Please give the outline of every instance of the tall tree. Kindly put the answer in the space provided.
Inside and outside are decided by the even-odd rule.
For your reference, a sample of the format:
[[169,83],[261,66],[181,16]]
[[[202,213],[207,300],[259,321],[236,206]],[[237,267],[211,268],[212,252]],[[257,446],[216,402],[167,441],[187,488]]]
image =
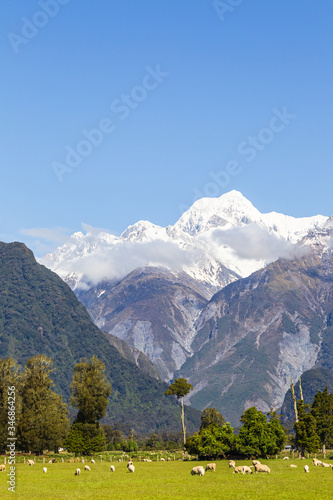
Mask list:
[[311,405],[305,404],[303,400],[297,400],[298,422],[295,421],[294,428],[296,432],[295,437],[295,445],[299,451],[300,455],[304,455],[304,452],[314,453],[317,452],[320,447],[320,441],[319,437],[317,433],[317,424],[316,419],[310,412]]
[[184,449],[185,451],[186,435],[186,428],[185,423],[184,406],[183,399],[193,388],[193,386],[187,382],[187,380],[183,378],[179,378],[174,380],[174,381],[165,392],[166,395],[175,395],[181,403],[181,420],[182,424],[183,436]]
[[20,390],[21,376],[19,370],[19,366],[12,358],[6,358],[4,359],[0,359],[0,453],[4,453],[4,451],[8,450],[7,446],[8,442],[8,429],[9,415],[11,421],[13,421],[13,427],[16,427],[15,419],[17,419],[21,412],[21,405]]
[[104,430],[99,421],[105,414],[109,396],[111,395],[111,385],[107,380],[105,373],[105,364],[94,355],[89,362],[84,358],[75,365],[73,380],[71,386],[71,393],[70,402],[74,407],[78,409],[78,413],[74,421],[66,440],[66,445],[69,451],[76,453],[83,453],[87,454],[93,451],[99,451],[106,446],[106,442]]
[[331,448],[333,445],[333,394],[328,394],[328,389],[326,386],[323,392],[319,391],[315,394],[313,402],[311,408],[311,414],[315,417],[316,421],[317,433],[323,446],[324,444],[326,448]]
[[60,446],[62,446],[69,427],[69,423],[67,407],[63,402],[61,397],[52,390],[53,383],[49,375],[54,371],[52,359],[40,354],[28,360],[26,366],[21,387],[22,407],[22,412],[18,422],[18,439],[19,447],[25,451],[30,451],[36,454],[41,454],[45,449],[57,451]]

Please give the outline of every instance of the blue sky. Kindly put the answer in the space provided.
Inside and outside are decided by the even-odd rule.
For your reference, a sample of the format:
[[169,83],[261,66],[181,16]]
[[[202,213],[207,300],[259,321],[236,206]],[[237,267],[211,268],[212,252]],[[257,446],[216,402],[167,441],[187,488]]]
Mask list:
[[119,234],[141,218],[163,226],[175,223],[184,209],[200,196],[219,196],[232,189],[240,190],[261,212],[276,211],[295,216],[331,215],[333,86],[332,31],[333,3],[329,0],[219,0],[115,0],[84,1],[70,0],[24,0],[3,3],[1,28],[2,94],[0,213],[0,240],[5,241],[22,240],[39,256],[59,245],[66,236],[81,230],[83,223]]

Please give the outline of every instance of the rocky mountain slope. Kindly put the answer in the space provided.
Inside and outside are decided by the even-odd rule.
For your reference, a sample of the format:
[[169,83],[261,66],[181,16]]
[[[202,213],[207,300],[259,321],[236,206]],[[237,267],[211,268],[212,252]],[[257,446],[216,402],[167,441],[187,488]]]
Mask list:
[[327,227],[321,231],[313,232],[310,237],[312,244],[303,256],[292,260],[280,259],[250,276],[229,285],[215,295],[202,312],[196,324],[197,333],[192,344],[195,354],[182,366],[177,375],[188,377],[195,388],[188,400],[196,407],[214,406],[222,411],[233,423],[246,408],[253,405],[263,411],[280,407],[289,388],[291,375],[296,381],[301,374],[315,367],[323,367],[333,372],[333,330],[332,326],[333,308],[333,254],[328,247],[331,237],[331,229]]
[[153,362],[163,379],[168,380],[180,375],[188,378],[194,387],[186,402],[201,409],[211,405],[217,408],[235,425],[244,409],[252,405],[264,411],[281,406],[292,376],[296,379],[304,372],[318,366],[333,370],[332,333],[330,327],[332,306],[332,219],[322,216],[299,219],[275,213],[262,214],[238,192],[233,191],[217,199],[199,199],[174,225],[163,228],[142,221],[129,227],[119,238],[104,232],[88,231],[87,235],[77,234],[43,261],[66,279],[99,327],[144,353]]
[[[129,353],[125,357],[120,354],[121,348],[116,349],[109,340],[91,320],[88,313],[67,284],[62,281],[55,273],[37,263],[31,251],[21,243],[0,243],[0,356],[13,358],[23,365],[32,356],[43,354],[52,358],[56,369],[53,377],[56,390],[68,401],[74,366],[82,357],[91,358],[94,354],[105,363],[107,376],[113,386],[105,422],[110,423],[125,423],[138,432],[152,432],[158,429],[179,430],[180,408],[176,401],[163,395],[168,385],[158,380],[155,372],[152,377],[141,371],[135,363],[128,361]],[[189,429],[196,430],[200,424],[200,411],[188,409],[187,416]],[[140,362],[144,363],[144,358],[137,352]],[[149,371],[149,365],[145,371]]]

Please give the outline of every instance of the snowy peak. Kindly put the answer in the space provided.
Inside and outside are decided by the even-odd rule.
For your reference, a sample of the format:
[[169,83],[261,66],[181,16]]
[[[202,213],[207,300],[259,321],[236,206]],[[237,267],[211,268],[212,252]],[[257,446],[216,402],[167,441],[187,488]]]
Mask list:
[[169,269],[169,271],[184,272],[206,288],[206,297],[219,290],[232,281],[240,277],[245,277],[281,257],[287,258],[295,255],[295,245],[304,245],[313,246],[314,238],[304,239],[311,231],[320,232],[326,223],[331,228],[333,219],[319,215],[305,218],[297,218],[274,212],[262,214],[238,191],[234,190],[217,198],[205,198],[198,200],[180,218],[174,226],[163,227],[141,220],[130,226],[118,237],[104,230],[82,225],[87,233],[78,232],[73,234],[66,243],[39,261],[56,272],[74,288],[87,288],[106,280],[120,280],[138,267],[150,266]]
[[240,192],[233,190],[217,198],[203,198],[195,202],[180,218],[174,226],[193,236],[201,232],[206,231],[211,228],[220,228],[227,229],[247,224],[251,222],[257,222],[261,220],[261,214]]

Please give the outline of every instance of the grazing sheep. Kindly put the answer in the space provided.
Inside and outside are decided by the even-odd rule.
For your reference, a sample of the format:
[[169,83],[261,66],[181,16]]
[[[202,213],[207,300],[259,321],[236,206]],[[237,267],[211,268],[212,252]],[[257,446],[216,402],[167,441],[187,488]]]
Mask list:
[[322,461],[322,465],[321,463],[322,467],[329,468],[330,466],[330,464],[323,462]]
[[289,460],[289,457],[286,456],[282,459],[285,460]]
[[168,456],[167,461],[171,461],[171,458],[169,457]]
[[33,460],[29,459],[28,461],[28,465],[31,466],[35,464],[35,462]]
[[0,466],[0,470],[1,472],[6,470],[6,465],[5,464],[1,464]]
[[191,471],[191,475],[196,475],[203,476],[205,474],[205,470],[204,470],[203,466],[195,466],[197,467],[193,467]]
[[256,464],[260,464],[261,462],[258,460],[252,460],[252,463],[255,467]]
[[304,470],[307,474],[309,471],[309,466],[307,465],[304,466]]
[[318,466],[322,465],[322,461],[318,460],[315,458],[314,457],[312,461],[314,466]]
[[166,460],[162,457],[161,459],[160,457],[160,461],[164,461]]
[[81,470],[79,469],[81,468],[77,468],[75,472],[75,475],[80,475]]
[[133,473],[134,473],[135,469],[134,465],[128,465],[127,469],[128,467],[128,472]]
[[229,468],[233,468],[237,465],[236,464],[234,460],[229,460]]
[[215,472],[216,470],[216,464],[214,463],[210,463],[206,465],[205,471],[209,471],[211,470]]
[[85,465],[84,468],[84,470],[91,471],[90,467],[87,465]]
[[91,463],[94,464],[95,464],[95,460],[93,459],[91,459]]
[[129,460],[127,464],[127,468],[129,465],[133,465],[133,464],[132,460]]
[[43,467],[43,473],[47,473],[47,467]]
[[290,463],[290,467],[293,468],[297,468],[297,465],[291,464]]
[[267,465],[259,463],[258,463],[254,465],[256,473],[261,472],[263,472],[270,473],[270,469]]
[[110,466],[110,471],[113,472],[115,472],[115,466],[113,465]]
[[243,466],[238,466],[234,468],[233,474],[238,473],[243,473]]
[[243,466],[242,469],[242,473],[245,474],[245,473],[252,474],[253,472],[249,466]]

